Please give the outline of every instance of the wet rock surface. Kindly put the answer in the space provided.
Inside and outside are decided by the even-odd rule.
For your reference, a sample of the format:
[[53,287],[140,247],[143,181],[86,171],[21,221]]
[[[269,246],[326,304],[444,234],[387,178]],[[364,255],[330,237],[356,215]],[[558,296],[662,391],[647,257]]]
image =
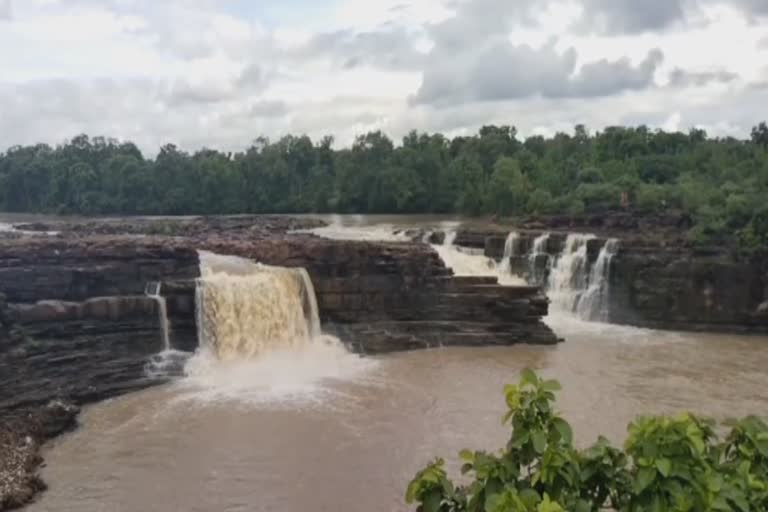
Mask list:
[[22,507],[33,500],[36,494],[46,489],[46,485],[39,476],[37,472],[42,462],[39,452],[43,443],[52,438],[75,427],[79,408],[73,404],[56,400],[38,408],[0,411],[0,510],[9,510]]
[[[167,305],[171,348],[192,353],[197,347],[194,280],[199,274],[197,250],[240,256],[271,265],[307,268],[316,289],[321,321],[358,351],[372,353],[427,347],[437,344],[456,345],[510,344],[527,342],[554,343],[558,340],[541,319],[547,312],[547,301],[537,288],[504,288],[494,280],[454,278],[433,249],[424,243],[336,241],[288,231],[316,225],[317,221],[269,216],[181,220],[178,232],[189,236],[137,235],[138,226],[145,227],[145,221],[86,222],[82,227],[44,224],[38,229],[61,231],[57,236],[28,236],[0,242],[0,292],[5,296],[0,315],[0,409],[41,404],[54,397],[64,397],[82,404],[165,381],[164,377],[146,373],[148,361],[163,349],[158,303],[143,294],[148,283],[159,282]],[[129,231],[126,235],[112,234],[122,229]]]
[[[510,261],[512,271],[541,283],[545,282],[553,260],[561,254],[567,237],[570,233],[592,233],[596,238],[587,242],[588,263],[593,266],[603,245],[611,238],[619,239],[619,248],[610,265],[610,296],[608,318],[611,322],[636,326],[676,330],[746,333],[767,333],[768,327],[768,254],[742,254],[727,247],[691,247],[685,235],[690,220],[683,215],[642,217],[632,213],[618,213],[601,218],[596,216],[569,217],[560,216],[518,219],[519,225],[462,227],[456,231],[455,245],[482,250],[486,256],[500,261],[504,255],[506,237],[511,232],[517,232],[516,250]],[[549,234],[544,253],[534,260],[531,256],[531,250],[535,239],[545,233]],[[445,233],[438,231],[431,235],[431,240],[442,240]]]

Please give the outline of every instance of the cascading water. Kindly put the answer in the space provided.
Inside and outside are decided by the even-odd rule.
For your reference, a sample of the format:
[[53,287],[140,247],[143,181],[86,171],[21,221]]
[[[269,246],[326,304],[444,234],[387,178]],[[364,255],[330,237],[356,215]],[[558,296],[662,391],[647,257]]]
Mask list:
[[311,344],[320,334],[319,321],[313,290],[308,289],[307,283],[311,283],[304,269],[292,269],[255,265],[253,273],[246,275],[235,275],[222,272],[213,272],[202,277],[197,283],[197,298],[198,318],[202,321],[198,327],[203,342],[222,360],[258,357],[263,354],[279,350],[299,350]]
[[512,274],[511,263],[511,259],[517,254],[519,242],[519,234],[516,232],[510,232],[505,241],[504,251],[501,266],[501,271],[508,274]]
[[201,277],[197,280],[196,295],[197,324],[200,347],[185,369],[188,378],[184,382],[193,389],[195,398],[207,400],[269,401],[312,396],[325,380],[352,378],[375,363],[350,353],[337,338],[322,334],[315,293],[311,279],[305,269],[267,266],[242,258],[199,252]]
[[161,293],[162,289],[162,282],[148,282],[145,287],[145,295],[152,298],[156,302],[158,310],[159,322],[161,328],[161,332],[163,344],[163,351],[168,351],[172,350],[170,339],[170,327],[167,312],[167,302],[165,298]]
[[300,349],[318,341],[322,336],[317,302],[313,284],[306,270],[302,268],[287,268],[264,265],[241,258],[200,252],[201,276],[197,283],[196,302],[200,347],[208,347],[221,359],[252,358],[271,351]]
[[587,288],[589,279],[588,266],[588,241],[594,239],[594,235],[574,234],[568,234],[564,248],[551,271],[549,276],[547,289],[554,308],[569,313],[575,313],[581,295]]
[[552,310],[573,315],[583,320],[596,321],[609,321],[609,287],[611,262],[618,249],[618,240],[612,239],[608,240],[600,251],[598,258],[590,270],[588,256],[588,243],[595,239],[595,235],[571,234],[567,237],[563,250],[550,273],[547,285],[547,292],[552,302]]
[[162,351],[150,357],[145,367],[145,371],[148,377],[155,378],[164,378],[181,375],[184,365],[189,358],[189,354],[182,351],[174,350],[171,341],[171,330],[167,310],[167,303],[166,299],[162,294],[162,282],[148,282],[145,287],[145,295],[153,299],[157,305],[159,322],[162,339],[163,347]]
[[612,259],[617,252],[619,245],[619,241],[615,239],[610,239],[605,244],[601,250],[597,259],[590,273],[588,288],[583,294],[578,304],[577,309],[578,316],[584,319],[600,321],[609,321],[609,312],[610,272]]
[[443,242],[443,246],[450,247],[454,247],[458,232],[455,230],[450,230],[445,232],[445,237]]
[[445,237],[442,245],[432,245],[447,267],[451,268],[456,276],[496,277],[500,284],[510,286],[526,284],[519,276],[510,274],[509,267],[503,264],[499,265],[492,259],[485,256],[483,249],[472,249],[460,247],[454,244],[458,234],[455,228],[447,228],[445,232]]
[[529,266],[531,279],[535,285],[543,285],[546,278],[547,272],[550,268],[551,264],[551,258],[548,252],[549,233],[544,233],[534,240],[531,251],[529,255]]

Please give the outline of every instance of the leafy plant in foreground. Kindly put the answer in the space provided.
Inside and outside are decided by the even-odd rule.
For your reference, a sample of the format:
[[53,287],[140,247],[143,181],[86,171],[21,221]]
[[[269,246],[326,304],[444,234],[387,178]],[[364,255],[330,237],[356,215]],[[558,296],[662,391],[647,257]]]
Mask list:
[[714,421],[685,413],[674,417],[640,417],[629,426],[629,435],[623,450],[612,446],[602,437],[591,447],[581,451],[574,447],[572,428],[554,409],[555,394],[560,388],[558,381],[542,379],[531,370],[524,370],[518,385],[507,385],[503,391],[508,410],[502,421],[513,426],[510,441],[497,453],[461,451],[462,473],[469,478],[469,484],[457,486],[447,477],[443,459],[437,459],[417,474],[406,490],[406,501],[422,512],[591,512],[610,509],[619,512],[669,512],[768,511],[768,424],[754,416],[725,423],[732,429],[723,442],[717,438]]

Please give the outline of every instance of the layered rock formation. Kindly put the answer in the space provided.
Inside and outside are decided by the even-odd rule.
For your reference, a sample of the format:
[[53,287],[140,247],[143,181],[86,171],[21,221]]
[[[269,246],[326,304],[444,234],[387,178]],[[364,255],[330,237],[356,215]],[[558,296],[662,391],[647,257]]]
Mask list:
[[417,243],[340,242],[309,237],[266,240],[259,243],[208,242],[204,248],[213,252],[242,256],[268,264],[306,268],[312,277],[324,328],[335,333],[356,350],[367,353],[377,353],[438,346],[531,343],[549,344],[557,342],[557,338],[541,320],[547,313],[548,301],[537,287],[503,287],[493,278],[454,278],[435,252],[428,245]]
[[[68,397],[82,402],[94,400],[147,386],[154,381],[146,378],[144,370],[148,357],[162,350],[157,303],[144,295],[145,283],[166,278],[188,279],[197,276],[197,253],[191,249],[164,245],[158,242],[101,238],[89,239],[49,238],[18,239],[0,245],[0,290],[7,300],[4,316],[13,326],[5,344],[0,341],[0,409],[44,402],[54,397]],[[181,329],[179,335],[194,338],[194,333]]]
[[[630,214],[608,216],[600,222],[593,217],[552,217],[524,222],[520,226],[469,227],[458,230],[455,240],[456,245],[484,250],[486,256],[499,260],[503,257],[506,238],[510,231],[518,232],[517,249],[510,262],[511,269],[516,273],[530,277],[537,275],[539,281],[546,281],[549,263],[559,256],[569,233],[594,233],[597,237],[587,242],[588,263],[593,266],[608,237],[619,239],[619,250],[610,262],[610,298],[608,316],[609,322],[636,326],[679,330],[748,333],[768,333],[768,254],[742,254],[720,247],[703,249],[690,246],[678,228],[687,224],[683,216],[670,216],[645,220]],[[547,255],[532,262],[530,257],[533,241],[544,233],[550,233],[545,247]],[[439,242],[445,234],[438,232],[432,234],[432,241]],[[637,231],[638,226],[655,227],[650,231]]]
[[[308,235],[291,235],[284,232],[306,224],[270,217],[264,226],[253,226],[254,217],[230,222],[217,219],[204,236],[197,221],[189,236],[165,237],[136,233],[137,225],[154,232],[152,223],[129,223],[129,236],[96,234],[80,228],[70,232],[62,225],[44,225],[40,229],[60,231],[58,236],[25,237],[0,243],[0,292],[5,294],[8,304],[1,309],[0,352],[0,409],[30,405],[61,396],[83,403],[154,384],[164,379],[145,372],[149,359],[163,349],[157,300],[144,294],[147,283],[159,282],[167,306],[172,349],[193,352],[197,345],[193,281],[199,274],[197,249],[240,256],[271,265],[307,268],[314,282],[323,328],[338,335],[358,352],[373,353],[448,345],[469,345],[558,342],[556,337],[541,321],[547,310],[547,300],[536,287],[504,288],[491,279],[455,279],[434,251],[426,244],[331,241]],[[109,233],[118,229],[110,222]]]

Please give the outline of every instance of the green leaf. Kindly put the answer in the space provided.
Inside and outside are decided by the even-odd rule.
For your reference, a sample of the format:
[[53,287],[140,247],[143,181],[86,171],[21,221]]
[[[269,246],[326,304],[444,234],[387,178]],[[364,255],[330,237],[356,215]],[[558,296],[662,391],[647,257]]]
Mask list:
[[757,449],[763,457],[768,457],[768,440],[761,440],[759,435],[758,439],[755,443],[755,445]]
[[556,502],[551,501],[549,496],[545,493],[542,501],[537,508],[537,512],[565,512],[565,510]]
[[670,460],[665,458],[656,460],[655,466],[664,478],[668,477],[671,471],[671,467],[672,465]]
[[539,454],[543,454],[546,448],[546,443],[547,441],[545,432],[540,431],[534,431],[531,435],[532,440],[535,452]]
[[553,427],[557,430],[563,442],[567,445],[571,445],[573,438],[573,432],[571,427],[564,419],[560,418],[555,418],[552,422]]
[[535,386],[537,385],[539,381],[538,377],[534,371],[527,368],[521,372],[521,386],[528,384]]
[[540,496],[535,490],[531,489],[525,489],[519,492],[519,496],[521,500],[524,504],[527,509],[531,509],[535,507],[541,500]]
[[656,475],[656,470],[653,468],[640,468],[637,475],[635,482],[635,492],[640,493],[646,489],[652,484],[655,479]]
[[473,462],[475,458],[474,453],[469,450],[465,449],[460,451],[459,456],[462,460],[469,462]]
[[428,492],[424,499],[422,508],[424,512],[439,512],[442,499],[441,493],[435,489]]
[[560,383],[556,380],[547,380],[543,382],[542,383],[542,389],[546,391],[560,391],[562,388]]

